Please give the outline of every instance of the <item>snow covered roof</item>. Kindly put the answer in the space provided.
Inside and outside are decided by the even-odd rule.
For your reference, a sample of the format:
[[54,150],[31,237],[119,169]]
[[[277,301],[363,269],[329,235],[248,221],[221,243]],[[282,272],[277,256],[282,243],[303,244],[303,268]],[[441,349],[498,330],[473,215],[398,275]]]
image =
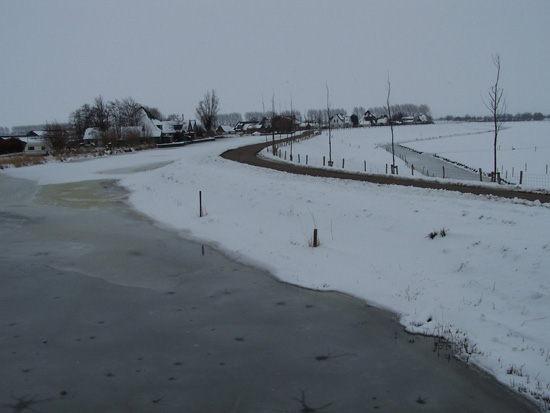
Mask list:
[[229,125],[222,125],[218,126],[218,130],[220,128],[224,131],[226,132],[230,132],[235,130],[235,128]]
[[42,130],[33,130],[29,132],[28,132],[27,136],[31,137],[35,136],[42,137],[46,134],[46,131]]
[[97,128],[87,128],[85,131],[84,135],[83,140],[95,140],[100,139],[101,135],[101,133],[99,129]]
[[29,136],[25,137],[18,137],[19,140],[28,144],[43,144],[47,141],[42,137],[36,136]]

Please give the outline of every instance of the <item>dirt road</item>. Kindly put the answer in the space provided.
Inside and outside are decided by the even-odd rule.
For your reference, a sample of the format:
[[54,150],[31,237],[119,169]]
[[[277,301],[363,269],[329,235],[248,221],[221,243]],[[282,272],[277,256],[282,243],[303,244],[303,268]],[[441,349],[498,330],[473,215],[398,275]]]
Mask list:
[[[287,163],[271,161],[257,156],[260,151],[272,143],[268,142],[241,147],[221,154],[223,158],[246,164],[295,174],[313,176],[353,180],[386,185],[396,185],[445,190],[480,195],[508,198],[516,198],[531,201],[539,201],[543,203],[550,203],[550,192],[533,192],[518,190],[502,185],[479,186],[468,183],[463,183],[421,180],[414,179],[393,175],[381,175],[350,173],[343,170],[323,168],[308,167]],[[288,141],[284,139],[280,142]]]

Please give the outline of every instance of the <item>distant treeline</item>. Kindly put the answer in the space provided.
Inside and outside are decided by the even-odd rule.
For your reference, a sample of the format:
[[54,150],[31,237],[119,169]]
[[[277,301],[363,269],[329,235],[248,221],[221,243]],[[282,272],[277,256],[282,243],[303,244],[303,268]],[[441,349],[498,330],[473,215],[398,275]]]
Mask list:
[[[530,113],[532,112],[526,112],[522,113],[518,113],[514,115],[508,113],[503,115],[502,120],[506,122],[529,121],[541,121],[547,118],[550,119],[550,115],[545,115],[540,112]],[[437,120],[446,121],[469,122],[492,122],[493,120],[492,116],[469,116],[471,115],[459,116],[448,115]]]

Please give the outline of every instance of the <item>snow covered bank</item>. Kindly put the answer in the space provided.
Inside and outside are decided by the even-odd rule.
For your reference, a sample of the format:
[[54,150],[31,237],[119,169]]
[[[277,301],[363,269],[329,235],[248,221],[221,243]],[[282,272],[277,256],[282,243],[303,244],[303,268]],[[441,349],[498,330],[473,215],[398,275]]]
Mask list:
[[[460,344],[466,357],[493,374],[504,383],[540,399],[550,396],[550,287],[547,279],[550,267],[550,205],[497,199],[439,191],[297,176],[246,166],[222,159],[219,154],[232,147],[263,141],[265,137],[237,138],[174,149],[158,150],[80,162],[41,165],[2,172],[18,177],[36,180],[42,184],[68,182],[101,177],[117,179],[132,192],[130,199],[135,208],[164,224],[189,231],[189,236],[214,244],[236,259],[264,267],[282,280],[311,288],[342,291],[397,312],[410,331],[448,336]],[[318,228],[321,244],[317,249],[309,246],[314,228]],[[199,190],[202,194],[206,216],[199,218]]]

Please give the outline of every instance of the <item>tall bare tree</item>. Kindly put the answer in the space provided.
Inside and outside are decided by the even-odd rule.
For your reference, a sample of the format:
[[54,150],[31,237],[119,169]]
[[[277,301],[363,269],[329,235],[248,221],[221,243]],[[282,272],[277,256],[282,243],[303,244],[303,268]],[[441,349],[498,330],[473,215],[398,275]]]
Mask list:
[[100,131],[104,133],[108,130],[110,126],[110,122],[109,107],[108,102],[105,101],[101,95],[95,98],[94,103],[92,107],[94,118],[95,127],[97,127]]
[[196,111],[197,116],[200,120],[206,130],[210,131],[216,126],[217,116],[219,109],[219,99],[216,94],[214,89],[210,92],[209,90],[204,96],[204,100],[200,101]]
[[331,166],[333,165],[332,156],[332,131],[331,126],[332,110],[329,98],[329,89],[328,84],[326,84],[327,106],[326,112],[327,116],[328,123],[329,139],[329,156],[328,165]]
[[392,115],[390,102],[391,82],[390,84],[389,74],[388,76],[388,89],[386,105],[389,124],[390,124],[391,134],[392,161],[391,172],[393,174],[394,174],[396,170],[394,169],[396,168],[395,161],[394,138],[394,134],[393,125]]
[[275,106],[275,101],[274,92],[272,96],[272,97],[270,117],[272,137],[272,154],[275,156],[277,153],[277,146],[275,142],[275,126],[277,114]]
[[49,123],[46,124],[44,137],[46,141],[48,141],[51,147],[54,151],[61,150],[66,148],[68,141],[68,134],[65,129],[65,127],[57,122]]
[[496,68],[496,79],[494,85],[489,89],[488,96],[488,101],[484,102],[486,107],[491,111],[492,118],[494,129],[494,158],[493,181],[495,181],[497,176],[497,141],[499,132],[501,129],[506,107],[506,102],[503,89],[499,86],[501,64],[500,59],[500,55],[496,54],[493,58],[493,62]]

